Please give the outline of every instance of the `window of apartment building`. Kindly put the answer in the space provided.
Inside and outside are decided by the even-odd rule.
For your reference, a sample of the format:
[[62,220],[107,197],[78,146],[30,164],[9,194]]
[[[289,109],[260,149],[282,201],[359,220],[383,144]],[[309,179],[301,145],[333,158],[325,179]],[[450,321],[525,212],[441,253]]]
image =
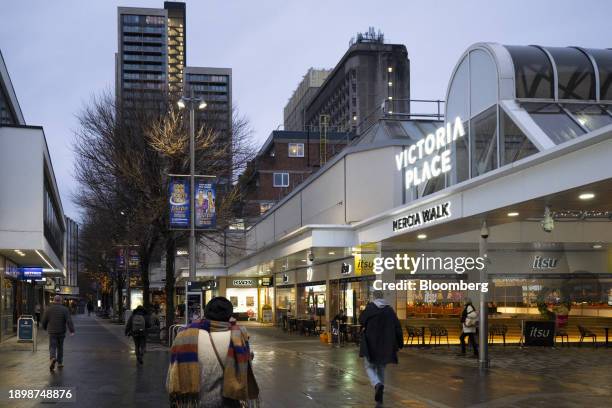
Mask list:
[[260,203],[260,215],[262,215],[264,214],[273,207],[274,203],[272,202],[268,202],[264,203]]
[[288,152],[288,156],[291,157],[304,157],[304,144],[302,143],[289,143]]
[[289,173],[273,173],[273,186],[276,187],[288,187],[289,185]]

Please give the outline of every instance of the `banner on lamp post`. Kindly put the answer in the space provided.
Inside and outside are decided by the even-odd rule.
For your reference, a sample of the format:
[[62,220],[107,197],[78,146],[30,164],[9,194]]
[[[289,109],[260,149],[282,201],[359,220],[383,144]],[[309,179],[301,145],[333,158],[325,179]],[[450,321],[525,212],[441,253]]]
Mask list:
[[216,185],[208,181],[201,179],[200,180],[196,179],[195,186],[195,227],[198,229],[211,229],[216,227]]
[[189,194],[190,186],[189,179],[185,177],[171,177],[169,185],[169,220],[170,228],[179,229],[186,229],[190,227],[190,198]]

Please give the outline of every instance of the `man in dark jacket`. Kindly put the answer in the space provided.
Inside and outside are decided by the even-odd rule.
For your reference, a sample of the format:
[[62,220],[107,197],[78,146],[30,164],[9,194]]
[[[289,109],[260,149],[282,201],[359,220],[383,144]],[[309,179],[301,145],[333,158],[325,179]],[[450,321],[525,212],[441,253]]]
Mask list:
[[135,346],[135,351],[138,363],[143,365],[143,358],[146,347],[146,341],[147,331],[151,326],[150,319],[143,306],[139,305],[132,313],[125,326],[125,336],[132,336]]
[[384,370],[388,363],[398,364],[397,351],[403,347],[403,334],[400,323],[394,310],[383,297],[383,292],[378,290],[373,293],[374,301],[368,304],[359,318],[363,333],[360,344],[360,357],[365,357],[364,361],[366,372],[372,384],[375,388],[375,402],[383,403],[384,379]]
[[56,295],[52,304],[45,311],[42,321],[43,329],[47,330],[49,337],[50,365],[50,370],[53,371],[57,362],[59,368],[63,368],[63,347],[67,326],[71,336],[75,334],[74,326],[68,308],[62,305],[61,297]]

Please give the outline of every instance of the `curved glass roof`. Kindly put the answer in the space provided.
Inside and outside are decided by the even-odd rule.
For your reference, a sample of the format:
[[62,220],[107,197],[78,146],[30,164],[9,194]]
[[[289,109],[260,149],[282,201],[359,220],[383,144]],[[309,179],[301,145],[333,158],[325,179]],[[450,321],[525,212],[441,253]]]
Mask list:
[[576,47],[543,47],[534,45],[524,46],[506,46],[514,66],[515,76],[516,98],[523,99],[529,98],[538,99],[573,100],[612,100],[612,49],[584,49]]
[[608,100],[612,101],[612,49],[587,49],[586,51],[595,61],[598,67],[599,81],[600,100]]

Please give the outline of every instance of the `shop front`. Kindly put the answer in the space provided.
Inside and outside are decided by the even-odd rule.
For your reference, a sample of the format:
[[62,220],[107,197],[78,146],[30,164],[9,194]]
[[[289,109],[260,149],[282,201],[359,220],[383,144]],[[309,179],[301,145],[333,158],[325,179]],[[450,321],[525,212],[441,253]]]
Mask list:
[[[508,322],[561,315],[584,320],[598,330],[610,318],[612,231],[612,166],[612,94],[610,90],[612,51],[532,46],[518,47],[480,42],[468,48],[450,75],[444,121],[399,118],[392,112],[383,112],[383,118],[271,209],[246,233],[250,253],[228,269],[230,275],[271,268],[276,277],[278,307],[300,319],[316,316],[319,303],[325,305],[326,322],[341,310],[354,322],[375,289],[381,289],[402,320],[419,320],[416,324],[423,328],[436,319],[458,328],[464,297],[482,301],[490,315]],[[422,260],[442,256],[458,262],[468,257],[484,259],[478,270],[462,271],[458,263],[450,267],[413,270],[393,266],[395,257],[406,254]],[[579,66],[590,73],[580,87],[569,79]],[[378,258],[380,271],[361,271]],[[342,263],[353,266],[350,272]]]
[[226,298],[230,300],[234,308],[234,315],[237,320],[242,321],[258,321],[266,323],[271,323],[273,319],[274,293],[273,277],[234,277],[226,279],[226,289],[225,287]]

